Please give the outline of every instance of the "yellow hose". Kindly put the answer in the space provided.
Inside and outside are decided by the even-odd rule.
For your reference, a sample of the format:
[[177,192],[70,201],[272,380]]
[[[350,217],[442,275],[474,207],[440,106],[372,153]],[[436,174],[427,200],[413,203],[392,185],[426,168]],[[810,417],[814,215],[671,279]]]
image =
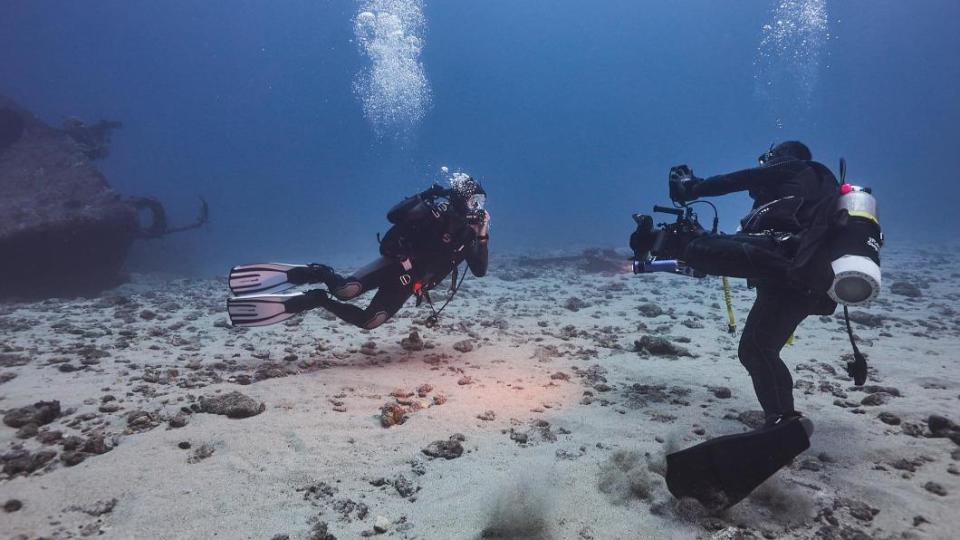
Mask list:
[[723,275],[722,280],[723,291],[728,317],[728,332],[732,334],[736,332],[736,321],[733,309],[731,289],[728,278]]
[[[723,291],[728,317],[728,333],[736,333],[736,321],[732,301],[731,288],[727,277],[723,275],[722,280]],[[786,341],[786,345],[793,345],[794,341],[794,334],[792,333]]]

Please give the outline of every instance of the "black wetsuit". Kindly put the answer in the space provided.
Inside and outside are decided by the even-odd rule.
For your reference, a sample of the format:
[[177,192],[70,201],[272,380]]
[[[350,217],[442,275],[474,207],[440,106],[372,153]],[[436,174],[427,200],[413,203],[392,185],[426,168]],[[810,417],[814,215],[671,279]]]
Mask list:
[[378,327],[395,314],[413,294],[426,294],[465,260],[474,276],[481,277],[486,274],[488,263],[487,239],[479,239],[463,213],[441,199],[416,195],[399,203],[386,215],[393,225],[381,241],[380,257],[345,278],[329,269],[318,277],[338,300],[351,300],[368,291],[377,290],[369,305],[364,309],[348,303],[317,295],[317,306],[326,309],[344,321],[362,328],[371,329]]
[[[733,235],[704,235],[690,242],[684,251],[683,260],[695,269],[707,274],[746,278],[757,287],[757,298],[748,316],[739,345],[738,357],[750,374],[759,401],[768,418],[795,414],[792,390],[793,381],[789,370],[780,357],[780,352],[797,327],[809,314],[831,314],[837,307],[824,293],[822,286],[810,285],[824,282],[823,260],[817,261],[818,245],[838,192],[838,182],[829,169],[817,162],[786,158],[778,158],[761,167],[708,178],[692,187],[694,197],[713,196],[748,190],[755,202],[752,212],[742,221],[743,231]],[[804,258],[803,264],[798,264],[798,258]]]

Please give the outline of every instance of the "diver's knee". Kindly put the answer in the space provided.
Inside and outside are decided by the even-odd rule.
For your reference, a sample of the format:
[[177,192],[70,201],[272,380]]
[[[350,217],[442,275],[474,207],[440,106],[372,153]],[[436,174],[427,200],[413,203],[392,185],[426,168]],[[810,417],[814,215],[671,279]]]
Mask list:
[[351,278],[331,291],[339,300],[351,300],[362,294],[362,284],[357,280]]
[[363,324],[363,328],[369,330],[375,329],[383,324],[389,317],[389,313],[382,311],[376,313]]
[[762,352],[747,333],[743,334],[738,347],[738,357],[742,365],[749,371],[753,371],[762,361]]

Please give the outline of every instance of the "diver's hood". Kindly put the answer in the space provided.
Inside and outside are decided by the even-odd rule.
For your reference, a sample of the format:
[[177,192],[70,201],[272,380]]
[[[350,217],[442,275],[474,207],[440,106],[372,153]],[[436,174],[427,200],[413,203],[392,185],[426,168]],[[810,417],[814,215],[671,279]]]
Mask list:
[[797,161],[798,158],[787,156],[768,157],[764,158],[761,156],[762,160],[761,161],[760,167],[768,167],[777,165],[783,163],[793,161]]
[[461,198],[466,199],[474,195],[486,195],[486,192],[478,180],[465,173],[460,172],[456,172],[450,175],[449,184],[455,195]]
[[758,160],[761,166],[765,166],[786,161],[797,160],[801,160],[808,161],[812,159],[812,155],[808,147],[804,144],[798,141],[787,141],[772,146],[764,153],[759,156]]
[[449,197],[452,203],[457,207],[468,212],[473,212],[482,210],[486,200],[486,192],[480,182],[475,179],[471,176],[462,172],[455,172],[450,175],[449,180],[450,188]]

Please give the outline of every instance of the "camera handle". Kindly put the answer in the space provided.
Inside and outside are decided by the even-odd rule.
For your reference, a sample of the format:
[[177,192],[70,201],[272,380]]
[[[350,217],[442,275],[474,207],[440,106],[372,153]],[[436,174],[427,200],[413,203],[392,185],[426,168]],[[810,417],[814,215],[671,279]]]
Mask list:
[[670,214],[679,217],[684,217],[685,213],[692,211],[688,208],[674,208],[656,205],[654,205],[653,212]]

